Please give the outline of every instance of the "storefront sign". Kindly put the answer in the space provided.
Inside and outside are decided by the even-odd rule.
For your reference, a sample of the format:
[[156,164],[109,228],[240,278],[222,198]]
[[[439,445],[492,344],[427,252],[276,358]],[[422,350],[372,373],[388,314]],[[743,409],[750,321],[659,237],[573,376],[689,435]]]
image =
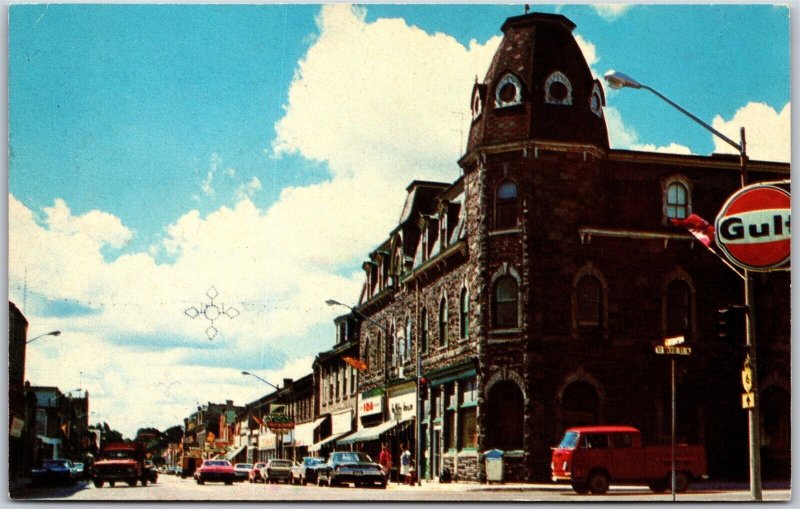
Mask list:
[[409,393],[389,398],[389,408],[391,412],[391,418],[395,420],[405,420],[415,417],[416,413],[416,394],[414,391]]
[[383,410],[382,405],[383,399],[383,395],[380,396],[375,396],[367,398],[361,399],[360,398],[359,411],[360,416],[372,415],[375,414],[382,413]]
[[338,413],[331,416],[331,428],[332,426],[331,434],[337,434],[346,433],[352,430],[352,410],[348,409],[347,411]]

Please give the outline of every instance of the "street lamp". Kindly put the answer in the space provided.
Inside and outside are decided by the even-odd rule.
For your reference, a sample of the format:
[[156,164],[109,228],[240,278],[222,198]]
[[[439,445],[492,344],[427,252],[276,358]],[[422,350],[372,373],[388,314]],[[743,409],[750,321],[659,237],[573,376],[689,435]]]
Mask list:
[[62,333],[61,332],[60,330],[57,330],[42,334],[31,339],[26,341],[26,344],[33,343],[31,342],[37,341],[36,340],[46,336],[58,336]]
[[247,375],[252,376],[256,378],[266,384],[272,387],[277,390],[281,390],[278,387],[264,379],[259,376],[254,374],[247,371],[242,371],[241,374],[243,375]]
[[[754,395],[754,402],[753,407],[749,409],[749,441],[751,494],[754,500],[758,501],[762,499],[760,444],[761,440],[759,417],[759,405],[756,364],[756,344],[754,318],[754,295],[752,278],[748,269],[744,269],[744,292],[747,321],[745,331],[752,382],[752,391]],[[740,183],[743,188],[747,183],[747,159],[744,126],[740,130],[740,143],[735,142],[723,134],[654,89],[639,82],[624,73],[609,70],[604,77],[609,86],[614,89],[629,88],[648,90],[669,104],[736,149],[740,155]]]

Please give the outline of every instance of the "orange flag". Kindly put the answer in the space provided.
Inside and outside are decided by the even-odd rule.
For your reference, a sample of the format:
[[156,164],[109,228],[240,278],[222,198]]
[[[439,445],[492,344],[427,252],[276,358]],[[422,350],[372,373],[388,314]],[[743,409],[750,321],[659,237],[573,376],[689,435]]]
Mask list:
[[360,360],[349,356],[342,356],[342,360],[357,370],[362,371],[367,369],[367,364]]

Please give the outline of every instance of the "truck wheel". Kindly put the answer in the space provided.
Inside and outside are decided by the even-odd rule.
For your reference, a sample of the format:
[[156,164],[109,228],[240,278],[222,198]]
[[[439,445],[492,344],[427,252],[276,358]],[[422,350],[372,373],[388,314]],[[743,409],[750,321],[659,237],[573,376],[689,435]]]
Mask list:
[[688,489],[689,483],[689,476],[684,472],[676,472],[676,492],[684,492]]
[[131,487],[135,487],[137,483],[137,479],[135,478],[131,480],[126,481],[128,482],[126,483]]
[[664,479],[653,479],[648,484],[649,488],[655,493],[662,493],[667,490],[670,482]]
[[575,492],[582,495],[587,494],[589,491],[589,486],[584,482],[574,482],[573,484],[572,482],[572,487]]
[[94,480],[93,482],[94,486],[98,488],[102,488],[104,484],[104,481],[100,480]]
[[141,484],[143,487],[148,485],[148,479],[146,478],[142,478],[141,480]]
[[589,477],[587,482],[589,490],[594,494],[600,495],[605,494],[608,490],[610,482],[607,474],[603,472],[593,472]]
[[204,484],[204,482],[199,476],[197,479],[197,484],[202,485]]

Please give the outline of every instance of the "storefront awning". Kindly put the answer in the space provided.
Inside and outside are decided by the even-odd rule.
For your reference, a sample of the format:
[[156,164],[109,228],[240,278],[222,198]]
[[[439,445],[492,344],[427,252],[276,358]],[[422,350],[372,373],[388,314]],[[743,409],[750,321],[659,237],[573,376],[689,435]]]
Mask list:
[[297,425],[293,431],[293,446],[298,447],[311,446],[314,442],[314,431],[327,417],[322,417],[310,422],[304,423]]
[[224,459],[231,461],[237,456],[245,449],[246,445],[243,445],[233,450],[225,455]]
[[409,422],[412,419],[407,419],[403,421],[399,421],[394,420],[385,422],[376,426],[362,429],[338,441],[337,444],[346,444],[369,441],[378,439],[386,432],[403,423]]
[[321,450],[321,448],[333,441],[338,439],[348,433],[340,433],[338,434],[334,434],[314,444],[309,447],[309,452],[317,452]]

